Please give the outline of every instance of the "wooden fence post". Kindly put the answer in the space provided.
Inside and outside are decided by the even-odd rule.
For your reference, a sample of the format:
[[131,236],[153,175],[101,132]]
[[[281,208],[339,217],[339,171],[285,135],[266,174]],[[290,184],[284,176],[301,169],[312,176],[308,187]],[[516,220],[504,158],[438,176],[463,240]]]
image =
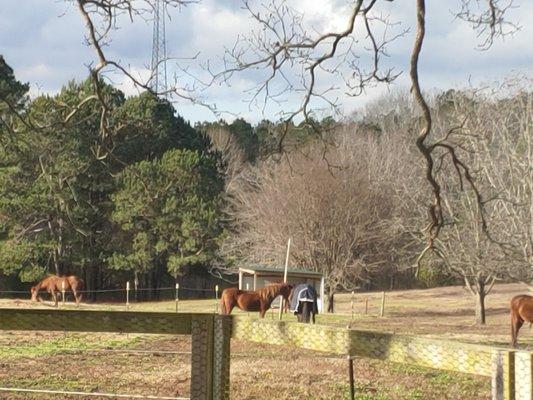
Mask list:
[[191,372],[190,395],[190,400],[212,400],[213,388],[213,353],[214,331],[213,327],[214,323],[213,315],[195,315],[191,322],[192,347],[191,352]]
[[213,362],[213,400],[229,400],[230,379],[230,348],[231,326],[231,317],[222,315],[214,315],[214,339]]
[[515,400],[515,396],[514,377],[515,373],[514,356],[514,352],[505,350],[496,349],[493,354],[492,359],[492,400]]
[[191,370],[190,400],[229,400],[229,395],[230,347],[231,327],[231,317],[220,315],[195,315],[191,321],[192,339]]
[[385,308],[385,291],[383,291],[382,294],[381,308],[380,312],[380,316],[382,317],[384,316]]

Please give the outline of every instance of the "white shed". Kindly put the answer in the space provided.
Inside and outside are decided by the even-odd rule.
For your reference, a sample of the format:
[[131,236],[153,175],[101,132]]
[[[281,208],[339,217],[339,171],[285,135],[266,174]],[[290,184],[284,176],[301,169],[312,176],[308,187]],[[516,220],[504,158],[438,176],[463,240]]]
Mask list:
[[[284,272],[283,268],[277,268],[265,266],[254,266],[250,267],[243,267],[239,268],[239,290],[256,290],[269,284],[283,281]],[[319,311],[324,310],[324,278],[322,273],[300,269],[288,269],[287,276],[288,283],[296,285],[306,283],[314,287],[319,296],[318,303]],[[279,307],[279,298],[273,302],[273,306]]]

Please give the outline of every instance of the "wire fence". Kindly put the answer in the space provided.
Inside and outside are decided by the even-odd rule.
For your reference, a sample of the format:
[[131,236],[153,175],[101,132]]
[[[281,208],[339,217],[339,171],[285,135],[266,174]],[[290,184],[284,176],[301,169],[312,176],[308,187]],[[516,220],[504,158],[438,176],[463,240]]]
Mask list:
[[[407,394],[398,395],[369,383],[377,379],[382,386],[393,385],[399,390],[408,391],[413,398],[429,398],[432,390],[437,394],[432,398],[483,399],[532,399],[533,353],[529,352],[416,336],[391,334],[317,325],[281,322],[268,319],[233,318],[231,328],[220,324],[228,318],[211,314],[188,314],[57,310],[56,311],[4,309],[0,311],[0,329],[14,329],[27,331],[46,330],[112,333],[32,333],[0,335],[0,389],[42,390],[86,393],[97,393],[91,397],[103,398],[114,393],[139,396],[158,396],[164,398],[201,398],[192,391],[187,392],[193,380],[200,382],[200,392],[209,376],[228,377],[224,364],[229,362],[229,331],[237,346],[245,340],[249,346],[232,348],[232,391],[237,392],[236,398],[254,397],[254,387],[246,389],[245,385],[276,388],[292,397],[291,384],[306,385],[309,397],[312,390],[325,392],[322,398],[349,397],[350,377],[354,378],[354,392],[368,397],[373,390],[378,398],[405,399]],[[168,340],[161,336],[152,341],[131,332],[171,334]],[[332,382],[338,382],[341,387],[327,389]],[[223,392],[225,383],[221,379],[218,390]],[[277,351],[269,345],[286,346]],[[316,374],[301,371],[316,368]],[[324,356],[317,358],[315,351],[323,352]],[[175,336],[181,332],[192,336]],[[369,376],[368,370],[379,371]],[[9,396],[25,396],[14,392]],[[322,363],[327,367],[316,367]]]
[[[91,301],[114,303],[124,303],[126,310],[129,310],[131,305],[135,303],[139,303],[159,301],[175,301],[175,311],[179,311],[179,300],[198,299],[209,299],[214,300],[216,304],[220,296],[220,288],[218,284],[210,288],[189,287],[178,284],[174,286],[158,287],[147,288],[131,287],[129,280],[123,288],[115,288],[92,290],[80,290],[76,292],[82,296],[84,302]],[[0,298],[5,299],[9,299],[17,301],[30,299],[30,290],[0,290]],[[63,304],[70,302],[75,301],[73,293],[65,288],[59,292],[58,300]],[[39,293],[39,300],[48,300],[52,301],[52,297],[44,290]],[[213,310],[218,311],[218,305],[214,304]]]
[[[190,379],[190,338],[186,336],[161,336],[104,334],[50,333],[40,332],[33,337],[18,337],[16,346],[12,334],[10,355],[0,338],[0,399],[9,394],[13,400],[26,399],[31,393],[40,399],[105,399],[109,398],[180,399],[188,398]],[[349,398],[348,359],[344,355],[311,352],[293,347],[291,348],[234,340],[231,351],[231,398],[246,398],[267,399],[276,393],[289,398]],[[355,392],[360,399],[395,399],[394,392],[401,386],[401,398],[422,398],[432,392],[434,399],[455,398],[454,393],[469,391],[461,400],[477,400],[490,398],[490,380],[433,374],[427,370],[413,370],[397,368],[391,363],[354,358]],[[460,382],[450,388],[432,383],[442,377]],[[268,394],[259,395],[258,391],[267,384]],[[419,393],[418,386],[426,388]]]
[[[229,318],[212,314],[73,310],[13,309],[4,308],[0,310],[0,398],[19,399],[25,398],[31,393],[38,398],[125,398],[213,400],[226,400],[229,372],[225,366],[229,358]],[[155,342],[146,337],[157,338]]]
[[36,332],[38,333],[19,332],[16,334],[0,335],[0,398],[26,399],[31,395],[41,398],[60,399],[66,398],[99,399],[117,398],[174,400],[188,399],[190,395],[191,355],[191,341],[189,336],[159,336],[130,334],[72,333]]
[[410,335],[401,335],[378,332],[336,328],[324,326],[246,319],[234,319],[232,337],[256,342],[297,347],[313,350],[348,355],[357,359],[373,359],[401,365],[407,365],[437,370],[454,372],[485,377],[491,380],[491,393],[486,393],[479,398],[506,399],[531,399],[533,386],[531,372],[533,368],[533,353],[504,348],[472,344],[449,340],[442,340]]

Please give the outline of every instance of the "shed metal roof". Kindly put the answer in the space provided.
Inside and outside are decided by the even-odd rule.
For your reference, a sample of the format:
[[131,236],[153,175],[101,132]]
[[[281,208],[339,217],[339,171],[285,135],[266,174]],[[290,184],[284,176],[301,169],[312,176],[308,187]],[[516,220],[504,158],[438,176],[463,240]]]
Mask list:
[[[247,267],[240,267],[238,270],[245,273],[261,275],[272,274],[276,274],[283,275],[285,269],[280,268],[265,266],[251,266]],[[303,276],[316,277],[320,278],[324,275],[319,272],[312,271],[300,269],[288,269],[288,275],[296,275]]]

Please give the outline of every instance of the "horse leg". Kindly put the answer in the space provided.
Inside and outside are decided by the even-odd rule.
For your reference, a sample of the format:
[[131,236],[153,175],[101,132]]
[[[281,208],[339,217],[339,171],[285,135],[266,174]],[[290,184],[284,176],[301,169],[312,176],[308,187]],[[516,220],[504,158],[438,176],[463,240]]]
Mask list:
[[49,293],[51,294],[52,299],[54,302],[54,307],[58,307],[58,301],[57,296],[55,290],[52,289]]
[[264,303],[262,300],[260,303],[260,318],[264,318],[265,315],[269,308],[269,305]]
[[75,300],[76,306],[77,307],[79,307],[79,304],[81,300],[81,294],[78,294],[76,289],[74,288],[71,289]]
[[513,348],[517,346],[518,333],[520,329],[524,322],[524,320],[518,315],[514,313],[512,313],[511,318],[511,334],[512,340],[511,344]]

